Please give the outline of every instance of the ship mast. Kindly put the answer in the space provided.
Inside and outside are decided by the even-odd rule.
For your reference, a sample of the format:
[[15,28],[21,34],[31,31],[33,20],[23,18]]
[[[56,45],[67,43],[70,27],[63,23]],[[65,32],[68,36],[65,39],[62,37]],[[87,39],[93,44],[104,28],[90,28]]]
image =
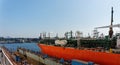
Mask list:
[[111,9],[111,24],[110,28],[109,33],[110,38],[112,38],[113,32],[113,26],[112,28],[113,22],[113,6]]

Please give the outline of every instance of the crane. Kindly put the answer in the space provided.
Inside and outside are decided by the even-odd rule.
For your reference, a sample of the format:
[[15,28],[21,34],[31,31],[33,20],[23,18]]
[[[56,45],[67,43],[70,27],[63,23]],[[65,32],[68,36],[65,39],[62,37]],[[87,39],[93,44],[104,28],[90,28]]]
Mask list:
[[[113,8],[112,6],[111,11],[111,25],[108,26],[96,27],[95,30],[96,31],[98,30],[96,29],[103,28],[109,28],[109,34],[110,38],[112,38],[113,32],[113,27],[119,27],[120,29],[120,24],[117,24],[113,25],[113,11],[114,13]],[[96,32],[95,32],[95,33],[96,33]]]
[[97,38],[98,38],[99,32],[98,33],[97,29],[108,28],[112,28],[110,27],[114,28],[112,27],[118,27],[120,30],[120,24],[113,24],[115,25],[110,26],[112,25],[98,27],[95,27],[93,33],[94,31],[94,37]]

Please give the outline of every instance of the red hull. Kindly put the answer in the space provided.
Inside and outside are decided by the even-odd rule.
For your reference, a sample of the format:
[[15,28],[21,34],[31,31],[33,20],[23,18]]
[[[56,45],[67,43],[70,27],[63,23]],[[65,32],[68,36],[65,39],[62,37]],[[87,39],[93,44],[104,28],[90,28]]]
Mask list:
[[91,61],[101,65],[120,65],[120,54],[105,53],[101,52],[97,52],[86,50],[80,50],[71,48],[67,48],[52,46],[48,45],[38,44],[38,45],[41,49],[41,51],[45,54],[49,54],[47,55],[59,58],[65,58],[63,59],[68,60],[77,59],[87,61]]

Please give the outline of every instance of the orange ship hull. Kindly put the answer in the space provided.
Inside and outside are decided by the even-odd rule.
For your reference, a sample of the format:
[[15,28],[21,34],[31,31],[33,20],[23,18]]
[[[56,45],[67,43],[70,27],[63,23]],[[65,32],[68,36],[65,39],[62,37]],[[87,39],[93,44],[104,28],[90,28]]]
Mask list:
[[60,58],[64,58],[66,60],[79,59],[77,60],[91,61],[101,65],[120,65],[120,54],[105,53],[103,52],[97,52],[86,50],[80,50],[72,48],[66,48],[53,46],[49,45],[39,44],[38,45],[40,48],[42,52],[43,53],[53,57]]

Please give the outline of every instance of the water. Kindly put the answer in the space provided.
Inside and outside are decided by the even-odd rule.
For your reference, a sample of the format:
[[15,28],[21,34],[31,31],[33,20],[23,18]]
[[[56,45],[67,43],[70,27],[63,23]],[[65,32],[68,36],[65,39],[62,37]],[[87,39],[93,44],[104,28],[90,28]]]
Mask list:
[[0,44],[0,46],[5,46],[8,50],[13,52],[17,50],[18,47],[24,48],[32,51],[39,52],[41,51],[39,47],[38,48],[37,43],[10,43],[8,44]]

